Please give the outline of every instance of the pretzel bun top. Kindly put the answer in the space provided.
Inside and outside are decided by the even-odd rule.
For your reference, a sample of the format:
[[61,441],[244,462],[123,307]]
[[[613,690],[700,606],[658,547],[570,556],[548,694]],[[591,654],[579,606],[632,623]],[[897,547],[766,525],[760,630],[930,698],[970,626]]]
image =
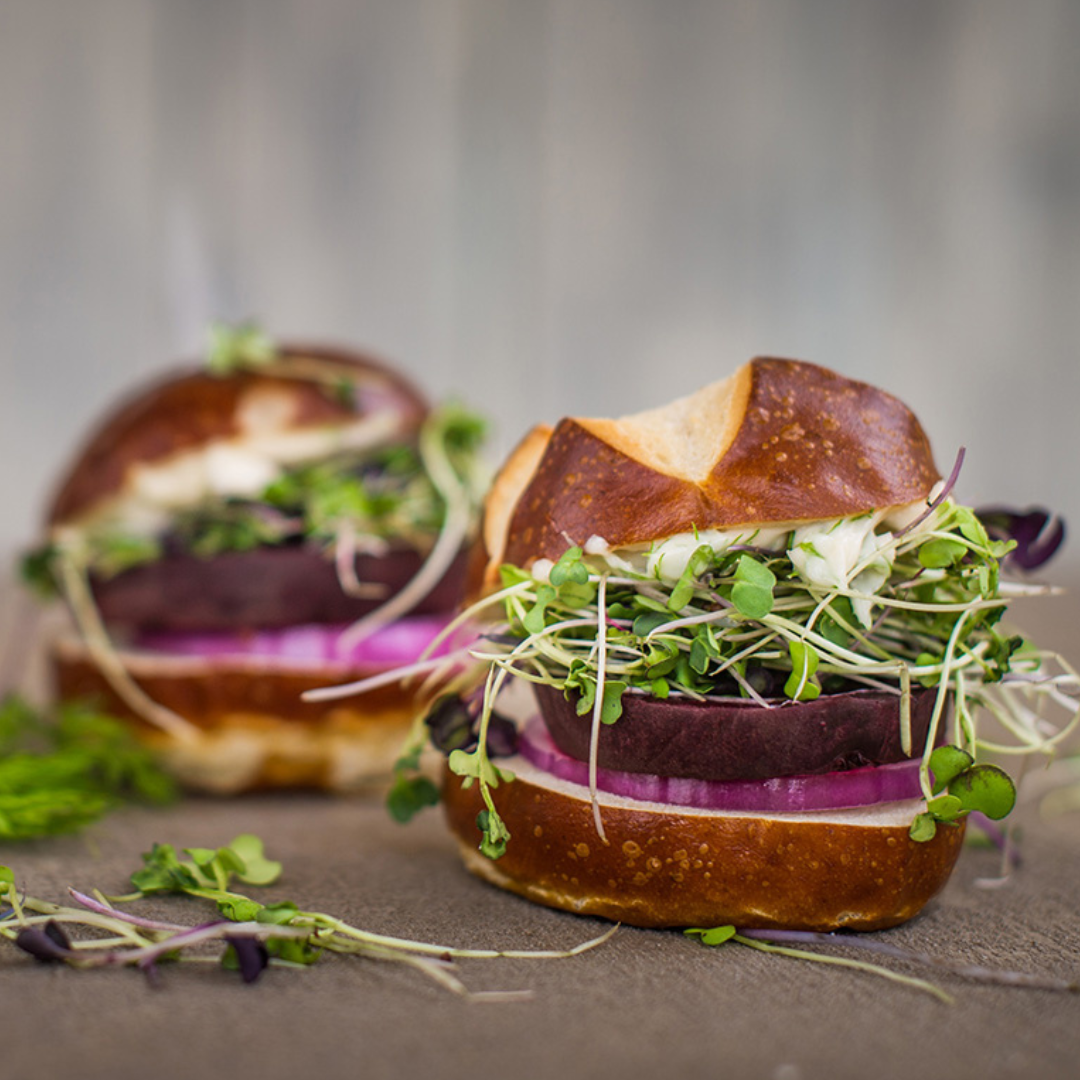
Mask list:
[[557,559],[569,546],[599,535],[611,549],[646,544],[692,530],[821,521],[904,505],[926,497],[939,477],[926,434],[912,412],[899,400],[881,390],[810,363],[774,358],[755,358],[729,377],[664,406],[617,419],[566,418],[553,427],[535,427],[513,452],[494,483],[486,504],[483,537],[487,555],[484,588],[494,586],[501,562],[527,567],[540,558]]
[[375,444],[413,436],[429,410],[424,399],[409,381],[374,359],[352,351],[324,347],[286,346],[265,366],[218,375],[194,366],[167,376],[138,391],[107,415],[93,432],[60,485],[46,517],[50,526],[78,524],[125,500],[139,489],[139,473],[181,472],[191,462],[200,463],[208,450],[250,448],[289,461],[312,460],[336,448]]

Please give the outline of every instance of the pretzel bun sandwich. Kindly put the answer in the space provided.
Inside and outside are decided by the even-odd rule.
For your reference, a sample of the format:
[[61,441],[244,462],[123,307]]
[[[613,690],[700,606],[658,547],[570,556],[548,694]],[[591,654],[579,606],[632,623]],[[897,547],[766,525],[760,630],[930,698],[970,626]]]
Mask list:
[[117,714],[128,716],[184,782],[219,793],[278,786],[316,786],[341,791],[387,775],[416,706],[412,691],[393,681],[359,704],[309,705],[299,699],[303,689],[391,670],[415,658],[442,628],[461,598],[466,545],[472,540],[479,424],[458,409],[432,410],[406,378],[359,352],[302,345],[276,347],[255,330],[219,331],[207,366],[184,369],[143,388],[103,419],[63,478],[49,509],[45,542],[23,562],[27,577],[66,598],[75,624],[51,645],[56,684],[61,698],[94,695]]
[[[998,767],[977,761],[976,709],[985,704],[1027,747],[1047,751],[1055,741],[1028,706],[1031,693],[1071,703],[1060,690],[1074,676],[1049,674],[1048,660],[1000,628],[1004,597],[998,563],[1012,545],[991,539],[975,513],[951,500],[957,470],[943,482],[924,431],[909,409],[889,394],[808,363],[759,357],[725,379],[666,406],[616,420],[571,418],[530,432],[504,466],[489,495],[473,573],[481,635],[470,651],[476,666],[427,718],[432,741],[449,753],[442,802],[468,868],[486,880],[539,903],[638,925],[870,930],[911,919],[942,887],[957,859],[969,810],[1001,818],[1015,798],[1012,782]],[[510,729],[497,695],[510,681],[531,686],[533,697]]]

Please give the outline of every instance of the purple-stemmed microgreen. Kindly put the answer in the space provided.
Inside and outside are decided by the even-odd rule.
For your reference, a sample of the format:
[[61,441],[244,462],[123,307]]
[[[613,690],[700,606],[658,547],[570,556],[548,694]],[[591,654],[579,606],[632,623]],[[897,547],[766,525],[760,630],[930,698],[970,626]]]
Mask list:
[[732,942],[762,951],[813,962],[843,967],[881,977],[929,994],[948,1004],[953,1004],[953,997],[934,983],[898,972],[884,966],[848,957],[822,953],[798,946],[838,946],[873,952],[906,962],[935,968],[966,979],[987,984],[1065,992],[1080,992],[1080,981],[992,968],[985,965],[961,963],[906,949],[889,942],[863,935],[768,929],[740,929],[732,925],[718,927],[687,929],[684,934],[712,947]]
[[[162,961],[215,962],[238,972],[245,982],[255,982],[268,967],[308,967],[326,953],[404,963],[458,994],[486,1000],[520,998],[524,991],[473,994],[454,971],[456,961],[504,958],[549,959],[574,957],[607,941],[618,927],[567,950],[503,950],[462,948],[423,942],[365,930],[327,913],[303,910],[288,900],[265,904],[235,890],[236,881],[258,886],[274,884],[281,871],[280,863],[266,858],[259,838],[244,834],[221,848],[184,848],[189,859],[181,859],[172,845],[156,844],[143,857],[143,866],[131,876],[137,891],[120,899],[70,888],[69,894],[78,907],[69,907],[23,895],[16,889],[12,870],[0,866],[0,936],[42,962],[62,963],[78,968],[127,966],[142,971],[154,986],[160,985]],[[193,926],[139,915],[122,909],[118,904],[149,896],[175,895],[214,903],[217,918]]]
[[90,896],[73,888],[68,888],[69,895],[80,905],[91,911],[145,930],[160,931],[173,934],[188,928],[181,924],[152,919],[127,912],[106,902],[103,898]]
[[1080,992],[1080,981],[992,968],[985,965],[957,962],[922,952],[905,949],[891,942],[861,935],[838,933],[822,933],[806,931],[762,930],[743,930],[740,936],[760,942],[776,944],[805,944],[852,947],[892,957],[900,960],[931,967],[968,979],[989,984],[1067,992]]
[[75,955],[70,939],[57,922],[50,920],[41,926],[24,927],[17,932],[14,941],[17,947],[41,962],[63,962],[73,959]]
[[911,521],[897,531],[897,535],[902,536],[914,531],[926,522],[951,494],[959,478],[966,453],[966,447],[960,447],[949,475],[943,483],[937,486],[931,497],[927,502],[926,508]]

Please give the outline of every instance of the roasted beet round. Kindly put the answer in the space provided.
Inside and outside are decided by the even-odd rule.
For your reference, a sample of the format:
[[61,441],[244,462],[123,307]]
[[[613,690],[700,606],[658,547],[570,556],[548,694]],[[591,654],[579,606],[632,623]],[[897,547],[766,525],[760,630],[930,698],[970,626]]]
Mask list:
[[[606,769],[708,780],[764,779],[769,777],[818,773],[902,761],[907,757],[901,745],[900,696],[871,689],[859,689],[804,702],[780,701],[765,709],[745,699],[714,699],[702,702],[676,697],[662,700],[632,691],[623,695],[623,714],[615,724],[600,726],[597,763]],[[559,689],[539,684],[534,687],[540,710],[555,743],[565,753],[582,761],[588,758],[592,717],[576,715],[576,699],[568,702]],[[926,741],[936,690],[915,689],[912,694],[911,721],[913,751],[918,754]]]
[[[359,581],[386,586],[385,595],[369,598],[354,598],[342,592],[333,561],[313,546],[293,545],[219,554],[207,559],[180,553],[128,569],[112,578],[93,580],[94,597],[107,624],[136,630],[202,631],[274,628],[309,623],[344,623],[360,618],[400,590],[419,569],[423,557],[412,549],[400,547],[382,556],[358,555],[355,566]],[[452,611],[461,598],[466,555],[461,554],[429,595],[411,609],[414,615]]]

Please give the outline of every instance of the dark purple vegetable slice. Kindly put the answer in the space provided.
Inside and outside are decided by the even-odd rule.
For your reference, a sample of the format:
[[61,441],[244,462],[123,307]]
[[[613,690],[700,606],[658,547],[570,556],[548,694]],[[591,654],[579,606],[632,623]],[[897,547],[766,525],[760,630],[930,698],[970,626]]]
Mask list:
[[[93,592],[106,624],[140,630],[206,631],[269,628],[311,623],[350,623],[382,604],[386,597],[359,599],[342,592],[332,560],[311,546],[288,545],[225,553],[205,559],[189,555],[168,555],[151,563],[138,565],[107,580],[94,579]],[[358,579],[387,586],[387,597],[400,590],[419,569],[423,558],[413,549],[397,548],[380,557],[361,555],[355,559]],[[452,611],[461,599],[466,560],[463,552],[429,595],[413,608],[411,615]]]
[[992,538],[999,540],[1014,540],[1017,546],[1005,558],[1005,564],[1032,571],[1047,562],[1059,549],[1065,538],[1065,526],[1063,520],[1040,508],[1028,508],[1023,511],[1005,507],[983,507],[974,511]]
[[[908,760],[896,763],[822,774],[777,777],[761,780],[716,781],[629,772],[600,768],[597,773],[597,786],[600,790],[633,799],[713,810],[767,814],[794,813],[842,809],[916,798],[920,795],[919,760]],[[558,750],[540,719],[533,719],[519,736],[519,752],[535,766],[557,777],[586,787],[589,783],[589,765]]]
[[[804,702],[782,701],[767,709],[744,699],[719,698],[701,702],[674,696],[664,700],[631,691],[623,694],[623,713],[616,723],[600,727],[597,761],[601,767],[614,770],[710,780],[764,779],[769,777],[824,773],[906,760],[901,744],[899,695],[863,688]],[[591,717],[576,715],[575,701],[567,701],[560,690],[539,684],[534,687],[540,710],[558,749],[580,761],[588,761]],[[918,688],[912,694],[911,721],[913,753],[918,756],[925,744],[936,691]]]

